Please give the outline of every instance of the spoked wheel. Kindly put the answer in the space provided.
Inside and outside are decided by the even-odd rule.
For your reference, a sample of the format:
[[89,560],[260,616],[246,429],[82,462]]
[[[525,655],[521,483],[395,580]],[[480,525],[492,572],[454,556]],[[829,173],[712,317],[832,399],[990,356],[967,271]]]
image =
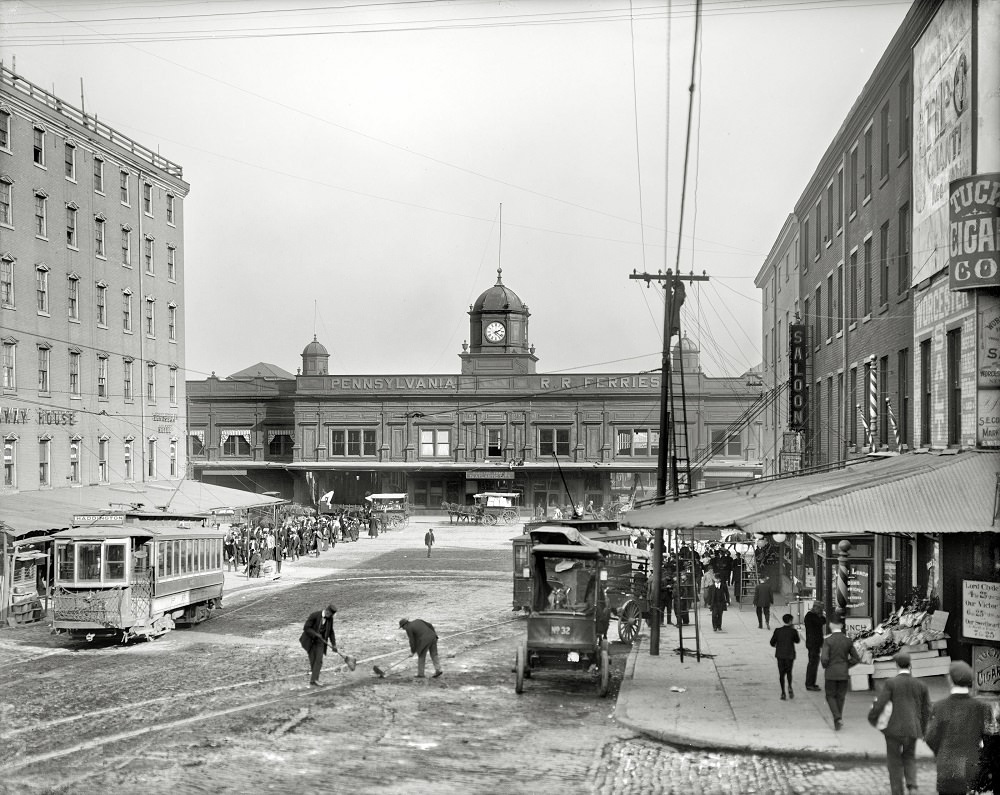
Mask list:
[[514,524],[517,519],[517,513],[512,510],[504,510],[501,514],[501,518],[505,525],[510,525]]
[[635,640],[639,632],[642,617],[639,606],[635,600],[629,599],[620,609],[618,624],[618,635],[621,642],[631,645]]
[[395,516],[389,516],[386,522],[387,529],[391,530],[395,530],[399,529],[404,525],[404,521],[401,517]]
[[518,647],[516,654],[515,667],[515,693],[520,694],[523,692],[527,652],[526,643]]
[[498,521],[496,516],[491,514],[486,514],[483,518],[483,523],[488,526],[496,526]]
[[603,698],[607,696],[610,688],[610,659],[607,647],[607,640],[602,642],[600,653],[599,688],[598,691],[599,697]]

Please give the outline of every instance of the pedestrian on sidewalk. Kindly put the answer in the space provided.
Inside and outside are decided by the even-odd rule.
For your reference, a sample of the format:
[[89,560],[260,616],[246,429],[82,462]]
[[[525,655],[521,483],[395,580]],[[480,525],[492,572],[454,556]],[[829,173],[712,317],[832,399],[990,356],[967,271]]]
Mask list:
[[424,542],[427,548],[427,557],[430,558],[431,554],[432,547],[435,543],[435,539],[434,535],[433,528],[429,528],[425,535]]
[[819,666],[821,649],[823,645],[826,622],[821,601],[816,600],[804,617],[805,632],[806,634],[805,643],[808,655],[808,659],[805,679],[807,691],[819,691],[821,687],[817,686],[817,675]]
[[841,619],[837,617],[830,620],[831,634],[825,639],[821,652],[821,663],[825,671],[825,696],[834,721],[834,728],[839,731],[843,725],[843,711],[849,680],[849,668],[861,661],[852,641],[844,633],[844,626]]
[[768,575],[763,575],[760,580],[754,591],[753,603],[756,609],[756,615],[758,620],[759,628],[763,630],[765,622],[767,629],[770,629],[770,612],[773,601],[773,594],[768,579]]
[[425,660],[428,652],[435,669],[432,679],[441,676],[443,672],[439,662],[437,646],[438,637],[433,625],[428,622],[419,619],[411,620],[404,618],[399,621],[399,627],[405,631],[409,641],[411,656],[418,655],[418,665],[417,678],[424,678]]
[[786,678],[787,680],[787,698],[794,699],[794,692],[792,684],[792,673],[794,661],[796,657],[795,645],[800,642],[800,636],[793,623],[794,619],[793,614],[787,613],[782,616],[783,625],[775,629],[770,640],[770,645],[775,648],[775,656],[777,663],[781,691],[780,700],[786,700]]
[[948,676],[951,685],[950,696],[933,704],[932,715],[924,738],[935,755],[937,768],[937,792],[949,795],[967,792],[972,789],[978,774],[984,725],[992,718],[991,709],[986,703],[977,700],[969,694],[973,681],[973,671],[967,663],[957,660],[951,664]]
[[715,572],[712,584],[708,586],[708,591],[707,600],[711,611],[713,631],[722,631],[722,614],[727,608],[730,601],[728,587],[725,583],[723,583],[719,574]]
[[305,623],[304,628],[299,640],[300,644],[307,653],[309,660],[311,673],[310,686],[320,686],[319,679],[325,653],[328,645],[333,651],[337,651],[333,622],[333,618],[337,611],[336,607],[331,603],[323,611],[316,611],[309,615]]
[[894,655],[898,675],[887,680],[869,712],[868,719],[871,725],[876,726],[882,713],[891,703],[891,713],[888,718],[888,723],[881,729],[885,737],[891,795],[904,795],[917,789],[915,753],[916,739],[923,737],[928,725],[931,709],[928,689],[925,684],[912,676],[910,655],[903,650]]

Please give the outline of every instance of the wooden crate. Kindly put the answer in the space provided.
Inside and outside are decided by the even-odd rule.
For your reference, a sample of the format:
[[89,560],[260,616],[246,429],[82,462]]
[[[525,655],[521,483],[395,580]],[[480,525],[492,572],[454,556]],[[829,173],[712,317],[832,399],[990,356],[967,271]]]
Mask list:
[[[872,686],[869,674],[865,673],[854,673],[855,669],[851,669],[850,682],[850,689],[853,691],[866,691],[871,690]],[[860,667],[859,665],[854,668]]]

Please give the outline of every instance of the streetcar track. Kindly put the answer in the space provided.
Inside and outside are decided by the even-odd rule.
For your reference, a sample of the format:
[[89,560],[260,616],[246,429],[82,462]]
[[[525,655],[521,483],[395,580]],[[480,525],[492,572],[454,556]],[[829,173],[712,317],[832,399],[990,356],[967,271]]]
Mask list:
[[[280,696],[249,702],[231,707],[146,726],[139,729],[96,737],[71,746],[20,759],[0,765],[0,773],[7,773],[44,762],[152,733],[159,732],[286,702],[290,698],[312,697],[318,692],[307,686],[283,692]],[[69,716],[0,733],[0,741],[30,732],[42,731],[75,722],[175,700],[182,697],[191,698],[203,697],[214,693],[257,685],[275,684],[302,678],[301,673],[228,684],[197,691],[182,692]],[[441,638],[445,640],[513,623],[519,619],[513,618],[464,630]],[[323,691],[358,686],[369,680],[346,679],[332,686],[324,686]],[[366,665],[389,656],[400,655],[399,649],[357,660],[357,665]],[[498,638],[490,637],[477,646],[495,642]],[[334,671],[342,672],[345,666],[335,666]]]

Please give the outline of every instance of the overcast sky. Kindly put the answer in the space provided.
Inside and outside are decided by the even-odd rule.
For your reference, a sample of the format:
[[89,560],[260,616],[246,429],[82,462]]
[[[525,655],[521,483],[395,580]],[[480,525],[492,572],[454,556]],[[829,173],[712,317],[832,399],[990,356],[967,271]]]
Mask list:
[[701,345],[703,369],[710,375],[737,375],[761,361],[760,297],[752,281],[818,162],[911,4],[853,0],[704,2],[683,226],[679,226],[693,46],[694,0],[448,0],[397,2],[382,0],[167,0],[141,3],[122,0],[0,0],[0,57],[25,77],[78,106],[83,79],[86,111],[181,165],[192,190],[185,202],[186,344],[188,379],[229,374],[262,360],[294,372],[314,332],[330,351],[333,373],[455,373],[469,328],[468,307],[498,276],[531,308],[530,333],[542,372],[634,372],[659,367],[663,295],[627,278],[632,271],[675,268],[679,239],[681,271],[706,271],[712,280],[689,291],[683,327]]

